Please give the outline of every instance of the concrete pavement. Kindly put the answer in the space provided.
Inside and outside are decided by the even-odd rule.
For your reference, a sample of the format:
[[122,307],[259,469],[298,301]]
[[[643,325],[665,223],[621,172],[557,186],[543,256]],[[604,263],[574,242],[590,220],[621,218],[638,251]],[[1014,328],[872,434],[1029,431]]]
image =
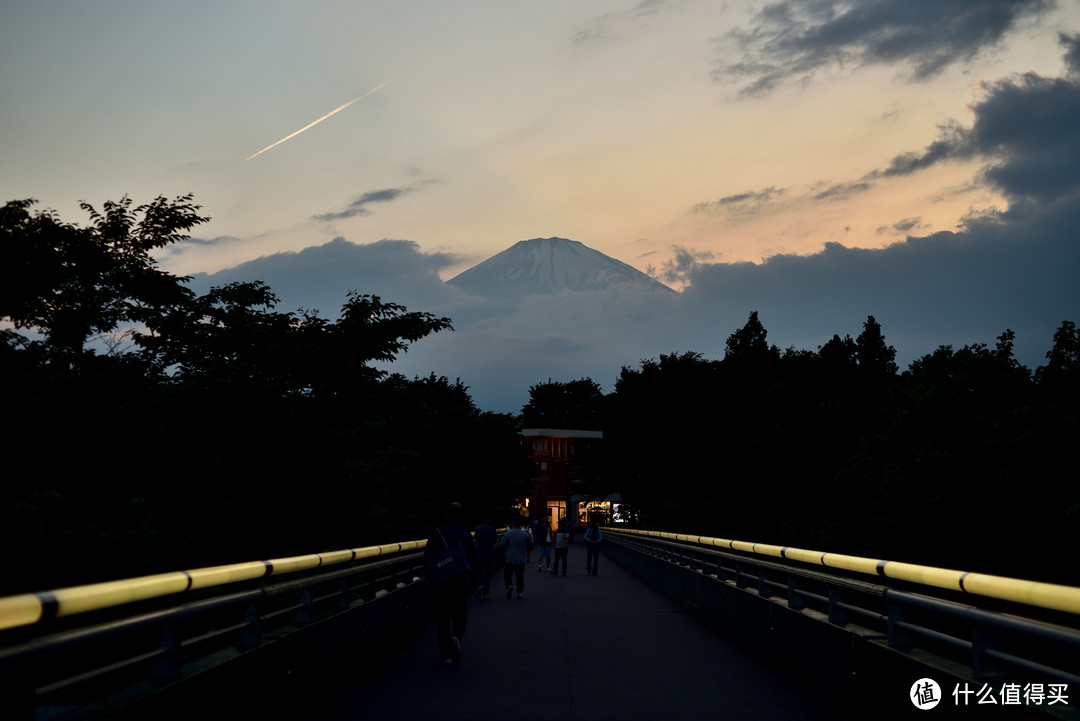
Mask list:
[[527,565],[525,598],[505,600],[501,570],[496,571],[491,601],[472,601],[460,665],[444,665],[438,657],[433,624],[403,641],[399,651],[372,669],[357,668],[354,685],[320,690],[321,703],[310,706],[312,717],[337,721],[368,719],[544,719],[562,721],[611,719],[660,721],[665,719],[820,720],[837,718],[837,711],[790,679],[774,672],[708,630],[681,609],[603,557],[598,577],[585,576],[585,549],[579,543],[571,550],[569,575],[556,578]]

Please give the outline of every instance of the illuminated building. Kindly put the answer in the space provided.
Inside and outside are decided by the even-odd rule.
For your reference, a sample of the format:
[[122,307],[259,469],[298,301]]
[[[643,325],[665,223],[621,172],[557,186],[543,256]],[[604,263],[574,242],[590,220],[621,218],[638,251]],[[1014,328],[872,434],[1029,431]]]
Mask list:
[[521,431],[523,442],[529,447],[532,459],[537,465],[539,475],[533,479],[530,496],[522,501],[532,521],[545,514],[554,529],[562,521],[567,519],[574,525],[588,523],[590,515],[598,516],[602,524],[607,525],[612,517],[618,514],[618,497],[600,500],[580,501],[571,495],[571,461],[578,445],[603,439],[602,431],[541,428],[528,428]]

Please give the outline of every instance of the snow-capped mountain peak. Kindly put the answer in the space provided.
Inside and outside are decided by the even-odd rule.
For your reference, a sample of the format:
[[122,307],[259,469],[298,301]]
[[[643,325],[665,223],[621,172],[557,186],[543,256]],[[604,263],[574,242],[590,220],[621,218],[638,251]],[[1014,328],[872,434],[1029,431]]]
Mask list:
[[446,282],[471,294],[492,297],[519,297],[532,294],[552,294],[565,289],[576,291],[597,290],[630,284],[640,287],[671,293],[676,292],[639,270],[576,241],[555,237],[523,240]]

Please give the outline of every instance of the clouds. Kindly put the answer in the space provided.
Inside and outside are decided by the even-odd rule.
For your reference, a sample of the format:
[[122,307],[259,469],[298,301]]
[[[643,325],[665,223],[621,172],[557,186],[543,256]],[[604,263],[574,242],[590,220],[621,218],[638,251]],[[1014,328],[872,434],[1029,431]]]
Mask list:
[[[1080,288],[1074,278],[1080,263],[1080,246],[1075,239],[1080,212],[1080,80],[1073,74],[1066,78],[1049,78],[1030,73],[983,84],[970,128],[953,121],[939,128],[938,137],[922,150],[896,155],[886,167],[869,172],[859,180],[836,184],[811,195],[814,201],[863,190],[891,178],[915,175],[947,162],[974,160],[984,163],[975,180],[1001,191],[1010,206],[1006,211],[971,211],[958,232],[941,232],[919,237],[909,235],[926,227],[922,217],[908,217],[878,231],[909,233],[907,239],[879,250],[857,249],[830,242],[821,253],[776,255],[759,264],[698,263],[688,269],[685,310],[690,327],[719,312],[758,310],[773,342],[812,348],[835,332],[854,332],[865,315],[877,316],[905,363],[941,344],[989,342],[1007,327],[1018,333],[1017,355],[1032,369],[1041,363],[1055,326],[1080,314]],[[1062,36],[1068,68],[1073,68],[1078,39]]]
[[587,43],[611,39],[619,34],[623,25],[637,23],[658,13],[665,4],[665,0],[641,0],[638,4],[629,9],[606,14],[593,20],[587,27],[574,33],[571,41],[576,44]]
[[[1080,253],[1068,228],[1080,220],[1080,212],[1072,209],[1037,223],[985,223],[961,233],[940,233],[906,240],[880,250],[857,249],[830,243],[822,252],[807,256],[785,255],[771,257],[761,264],[704,264],[691,275],[692,284],[684,293],[689,317],[699,321],[722,313],[730,325],[733,310],[758,310],[773,343],[813,349],[835,333],[855,335],[867,314],[877,317],[905,364],[942,344],[960,345],[990,341],[1008,327],[1019,333],[1018,353],[1031,368],[1038,364],[1049,345],[1052,329],[1066,317],[1080,313],[1080,293],[1072,279],[1080,261]],[[722,347],[715,343],[703,352],[717,352]]]
[[444,287],[438,275],[439,271],[461,260],[458,256],[447,253],[425,253],[412,241],[387,239],[360,246],[338,237],[322,245],[305,248],[298,252],[284,252],[261,257],[212,274],[199,273],[194,276],[191,285],[198,293],[234,281],[262,280],[268,284],[281,300],[279,311],[295,311],[302,307],[308,310],[319,310],[324,317],[336,318],[349,290],[380,295],[387,299],[410,306],[426,306],[443,303],[452,290]]
[[548,378],[573,379],[588,375],[611,382],[621,366],[665,351],[680,339],[675,332],[679,296],[669,291],[652,291],[633,285],[608,291],[568,291],[516,300],[475,298],[440,280],[437,272],[461,260],[451,254],[423,252],[414,241],[384,240],[368,244],[355,244],[339,237],[328,243],[293,252],[265,256],[212,275],[198,274],[191,283],[198,293],[230,281],[264,280],[281,300],[277,310],[316,309],[325,317],[335,317],[349,290],[372,293],[415,310],[451,317],[455,330],[422,339],[385,369],[411,376],[435,373],[461,379],[470,387],[474,400],[484,409],[517,412],[526,401],[529,385]]
[[840,68],[883,64],[904,66],[910,78],[923,81],[934,77],[948,66],[967,60],[998,45],[1007,33],[1025,19],[1038,16],[1053,7],[1051,0],[983,0],[975,3],[964,0],[858,0],[849,3],[836,0],[786,0],[766,6],[755,16],[751,29],[736,28],[727,37],[735,42],[743,56],[737,61],[719,63],[714,75],[718,80],[743,79],[742,95],[762,95],[789,81],[807,82],[820,73]]
[[[568,381],[588,375],[609,391],[621,367],[665,353],[691,351],[722,358],[726,339],[756,310],[773,344],[815,351],[835,334],[856,336],[868,315],[876,316],[903,367],[941,345],[991,344],[1007,328],[1015,331],[1017,359],[1032,369],[1041,364],[1061,321],[1080,317],[1080,285],[1074,281],[1080,258],[1075,229],[1080,226],[1080,82],[1076,76],[1050,78],[1028,73],[982,85],[969,127],[953,121],[939,127],[938,137],[919,151],[907,152],[853,180],[817,184],[799,191],[774,185],[697,204],[689,214],[737,220],[799,204],[826,204],[955,161],[978,160],[973,181],[997,188],[1011,204],[1006,211],[971,211],[958,231],[927,233],[930,225],[922,215],[910,215],[878,228],[878,234],[905,234],[906,239],[877,250],[829,242],[818,253],[776,253],[760,262],[721,262],[711,250],[678,245],[656,275],[685,289],[679,295],[622,288],[531,296],[499,301],[472,297],[440,281],[438,272],[461,260],[452,254],[423,252],[417,243],[395,239],[360,245],[338,238],[321,246],[261,258],[196,282],[206,285],[232,279],[263,279],[284,299],[281,308],[339,308],[347,289],[376,293],[410,308],[452,317],[456,331],[422,339],[388,369],[411,375],[439,374],[463,380],[482,409],[515,412],[526,402],[529,385],[549,379]],[[357,208],[398,198],[397,190],[366,194],[354,201]],[[1078,42],[1066,39],[1067,59]],[[970,183],[948,192],[969,192]]]
[[378,203],[388,203],[414,191],[416,187],[398,187],[366,192],[352,200],[344,210],[329,212],[312,216],[313,220],[331,221],[369,215],[373,212],[367,206]]
[[688,214],[692,216],[721,219],[736,223],[767,215],[771,215],[822,203],[844,202],[875,187],[875,173],[859,179],[837,182],[819,181],[799,192],[791,188],[777,188],[773,186],[757,191],[748,191],[723,197],[715,201],[704,201],[697,203],[689,209]]
[[[526,401],[529,385],[549,379],[568,381],[588,375],[609,391],[621,367],[666,353],[693,350],[713,358],[723,357],[725,338],[744,324],[750,312],[757,310],[773,344],[815,350],[835,334],[858,334],[867,315],[878,318],[889,342],[898,348],[901,367],[944,344],[990,343],[1008,327],[1017,332],[1016,356],[1031,369],[1041,364],[1059,322],[1080,316],[1080,289],[1074,279],[1080,256],[1074,229],[1080,225],[1080,204],[1055,204],[1044,212],[1027,216],[973,220],[963,232],[911,237],[880,250],[853,248],[834,243],[811,255],[776,255],[760,263],[714,263],[707,253],[679,247],[667,272],[689,283],[682,294],[658,293],[630,287],[529,296],[511,302],[474,298],[439,280],[437,273],[457,260],[453,255],[422,252],[416,242],[387,240],[359,246],[340,238],[321,246],[266,257],[194,282],[202,288],[230,280],[264,279],[283,299],[279,309],[319,308],[332,317],[350,288],[452,319],[456,330],[420,340],[386,369],[410,375],[438,374],[463,380],[481,409],[516,413]],[[900,225],[916,227],[919,220],[909,218]]]
[[690,276],[703,263],[714,259],[714,254],[710,251],[674,246],[673,249],[674,257],[664,263],[659,272],[655,274],[660,280],[670,285],[684,285],[690,282]]
[[[379,5],[332,1],[298,11],[288,4],[207,24],[146,8],[136,23],[161,30],[145,47],[125,42],[140,36],[123,4],[108,3],[65,30],[41,4],[26,4],[0,50],[12,70],[5,82],[5,121],[0,127],[9,197],[35,197],[65,213],[78,200],[193,192],[214,220],[204,229],[209,240],[162,259],[181,272],[235,267],[194,281],[200,285],[262,278],[283,298],[280,308],[336,313],[350,288],[454,319],[456,331],[423,340],[399,360],[401,371],[461,376],[484,407],[516,410],[532,382],[590,375],[609,385],[622,364],[668,352],[694,350],[719,357],[726,337],[758,309],[774,343],[812,348],[835,333],[855,333],[872,312],[907,360],[942,343],[987,342],[1009,325],[1037,351],[1024,362],[1038,363],[1058,322],[1080,314],[1063,272],[1077,267],[1071,247],[1078,193],[1077,86],[1080,79],[1080,4],[1045,0],[756,0],[747,3],[625,2],[495,5],[467,21],[438,3]],[[559,234],[643,266],[687,291],[668,300],[572,296],[502,304],[468,296],[439,280],[522,239]],[[303,108],[331,107],[388,76],[400,80],[297,140],[245,164],[255,147],[313,120]],[[104,90],[88,80],[121,65],[131,72]],[[199,89],[175,112],[178,86]]]
[[734,219],[758,214],[764,209],[775,204],[788,190],[772,186],[758,191],[749,191],[737,194],[726,196],[715,201],[707,201],[698,203],[692,207],[690,212],[696,214],[723,215]]
[[1041,204],[1074,197],[1080,189],[1080,134],[1080,78],[1045,78],[1032,72],[1018,77],[983,84],[984,98],[972,108],[976,117],[970,129],[953,124],[942,129],[938,138],[920,153],[912,152],[895,157],[886,169],[876,174],[882,176],[907,175],[950,160],[978,158],[988,161],[981,175],[985,181],[1002,192],[1011,203],[1022,205],[1034,203]]
[[[722,358],[725,338],[744,323],[750,311],[757,309],[773,344],[815,350],[835,333],[857,335],[867,314],[879,319],[890,342],[898,347],[902,366],[942,344],[989,343],[1008,327],[1017,332],[1017,356],[1031,368],[1041,363],[1059,321],[1080,312],[1080,292],[1072,281],[1080,256],[1070,231],[1080,220],[1080,210],[1063,208],[1055,217],[1020,223],[986,223],[963,233],[942,233],[907,240],[877,251],[832,245],[811,256],[779,255],[760,263],[709,263],[683,248],[681,273],[692,283],[680,296],[625,290],[568,292],[504,303],[471,298],[438,281],[433,272],[450,259],[421,252],[411,243],[391,240],[360,247],[341,240],[294,254],[279,254],[234,270],[232,274],[263,278],[285,299],[280,307],[339,307],[347,289],[376,293],[410,308],[452,317],[456,331],[423,339],[387,368],[410,375],[440,374],[462,379],[481,408],[515,412],[526,402],[528,386],[545,379],[570,380],[588,375],[609,390],[621,367],[668,352],[692,350]],[[318,298],[333,298],[334,306]]]
[[877,229],[877,233],[881,234],[893,231],[904,233],[908,233],[923,227],[922,219],[918,217],[904,219],[895,223],[890,226],[882,226]]
[[1080,34],[1069,34],[1063,33],[1059,35],[1059,42],[1067,49],[1064,58],[1067,74],[1071,76],[1080,76]]
[[[1045,203],[1068,202],[1080,193],[1080,126],[1080,73],[1073,68],[1080,58],[1080,36],[1060,35],[1060,41],[1065,49],[1065,62],[1070,74],[1066,77],[1047,77],[1031,72],[979,84],[975,101],[969,107],[974,119],[968,126],[953,118],[939,124],[936,138],[922,148],[897,154],[883,166],[870,169],[860,177],[839,181],[819,181],[801,189],[771,187],[726,196],[716,201],[701,201],[689,209],[691,215],[740,221],[763,215],[772,215],[817,204],[848,201],[883,186],[884,182],[910,177],[947,164],[969,163],[981,168],[968,182],[939,190],[928,199],[937,203],[982,187],[1001,193],[1009,205],[1008,213],[1038,212]],[[907,232],[930,227],[919,215],[876,227],[879,234],[889,231]],[[969,211],[968,218],[984,216],[986,211]]]

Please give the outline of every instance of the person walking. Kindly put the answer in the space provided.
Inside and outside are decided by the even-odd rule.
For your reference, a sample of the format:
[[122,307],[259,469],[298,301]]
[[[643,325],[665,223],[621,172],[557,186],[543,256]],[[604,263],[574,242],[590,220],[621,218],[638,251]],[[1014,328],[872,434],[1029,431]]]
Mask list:
[[597,520],[593,519],[590,524],[584,535],[584,539],[586,544],[587,562],[587,575],[598,576],[599,551],[602,540],[602,534]]
[[473,581],[473,570],[476,566],[474,539],[462,526],[459,520],[462,509],[461,503],[449,503],[445,510],[443,523],[434,530],[427,540],[424,551],[425,580],[431,594],[436,627],[437,642],[442,660],[446,663],[458,663],[461,659],[461,640],[467,631],[468,597]]
[[538,558],[538,572],[543,571],[546,564],[547,570],[551,570],[552,548],[551,527],[546,519],[541,519],[534,530],[534,542],[536,546]]
[[569,545],[572,537],[568,521],[563,521],[558,532],[555,534],[554,547],[554,564],[550,574],[554,576],[558,575],[559,566],[561,561],[562,567],[562,575],[566,577]]
[[476,549],[476,581],[477,587],[474,598],[490,600],[490,587],[491,577],[494,565],[494,546],[497,535],[495,527],[486,523],[482,523],[475,528],[474,534]]
[[506,587],[506,597],[508,601],[512,599],[514,588],[514,583],[516,579],[517,598],[522,598],[525,589],[524,574],[525,565],[529,562],[529,553],[532,549],[532,541],[528,533],[521,529],[521,516],[514,516],[510,524],[510,528],[495,545],[496,548],[505,548],[504,567],[504,580]]

